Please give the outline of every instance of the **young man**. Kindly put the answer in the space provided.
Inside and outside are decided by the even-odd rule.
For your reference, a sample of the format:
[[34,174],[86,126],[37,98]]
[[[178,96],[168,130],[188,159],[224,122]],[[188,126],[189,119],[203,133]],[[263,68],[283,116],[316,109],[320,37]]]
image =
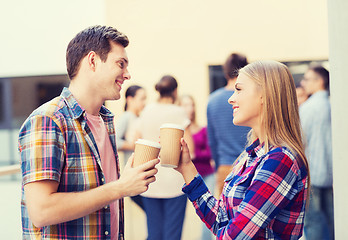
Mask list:
[[22,221],[23,239],[123,239],[123,197],[137,195],[147,190],[149,184],[155,180],[157,159],[136,168],[132,167],[133,158],[130,158],[121,177],[119,173],[119,165],[115,142],[115,134],[112,113],[102,105],[107,100],[118,100],[123,82],[130,79],[130,75],[127,69],[128,65],[128,60],[125,48],[128,44],[128,38],[114,28],[102,26],[93,26],[82,31],[75,36],[68,45],[66,57],[68,74],[71,81],[68,89],[64,88],[60,96],[43,105],[34,111],[23,124],[19,134],[19,147],[22,169]]
[[329,72],[321,66],[316,66],[310,68],[305,74],[301,84],[309,97],[299,108],[301,122],[306,142],[306,155],[309,161],[311,180],[311,194],[307,211],[305,217],[305,222],[304,229],[306,240],[334,239],[334,225],[333,202],[333,195],[332,156],[331,127],[331,110],[329,98]]
[[227,59],[223,67],[225,77],[228,81],[226,86],[215,91],[210,95],[207,110],[207,126],[209,145],[211,149],[212,156],[216,164],[217,173],[216,174],[216,193],[219,197],[222,191],[225,179],[230,172],[233,163],[243,151],[246,144],[247,134],[251,129],[248,127],[237,126],[233,124],[233,110],[231,106],[228,102],[228,99],[233,95],[235,83],[238,75],[238,70],[248,64],[247,59],[243,54],[232,53]]

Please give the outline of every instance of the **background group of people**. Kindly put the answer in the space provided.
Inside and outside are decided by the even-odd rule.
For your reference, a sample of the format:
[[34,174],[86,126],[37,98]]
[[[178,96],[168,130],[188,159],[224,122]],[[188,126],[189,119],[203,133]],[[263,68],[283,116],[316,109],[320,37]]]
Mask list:
[[[283,64],[273,61],[261,61],[248,64],[246,56],[234,53],[228,57],[223,67],[228,84],[210,95],[207,110],[207,127],[200,126],[195,119],[195,100],[189,96],[178,97],[178,81],[172,76],[165,74],[154,87],[159,94],[158,101],[146,104],[146,90],[138,85],[127,88],[125,111],[117,121],[115,130],[113,115],[103,104],[106,100],[118,100],[121,96],[121,86],[130,76],[126,51],[129,40],[124,34],[111,27],[93,26],[78,33],[70,42],[67,49],[67,68],[70,81],[69,88],[64,88],[60,96],[37,108],[23,124],[19,136],[23,183],[22,190],[22,221],[23,239],[45,238],[50,239],[124,239],[123,197],[131,197],[147,214],[148,240],[177,240],[181,238],[187,198],[192,201],[198,215],[204,223],[202,238],[209,239],[214,234],[217,239],[254,239],[296,239],[302,237],[303,227],[307,239],[333,239],[332,159],[331,152],[331,130],[328,71],[320,66],[309,68],[300,84],[308,98],[299,105],[294,81],[288,68]],[[173,123],[181,126],[185,129],[179,166],[175,169],[161,167],[157,158],[137,167],[132,167],[134,143],[137,138],[159,141],[159,128],[164,123]],[[126,162],[121,175],[116,147],[125,153]]]
[[[125,93],[126,100],[125,113],[117,120],[116,127],[118,150],[123,151],[125,160],[127,160],[134,149],[134,141],[139,137],[147,137],[156,141],[159,135],[158,129],[161,124],[167,122],[173,122],[178,123],[186,128],[186,141],[194,143],[188,148],[193,149],[193,163],[209,189],[218,197],[222,193],[224,181],[232,169],[233,164],[245,147],[248,133],[251,128],[232,124],[233,110],[227,100],[233,95],[239,70],[248,64],[247,58],[242,54],[232,53],[227,59],[223,66],[224,73],[228,85],[211,93],[207,107],[207,127],[199,125],[196,120],[196,103],[191,95],[183,95],[178,98],[177,82],[173,76],[164,76],[155,87],[160,96],[157,103],[148,104],[140,118],[141,112],[145,106],[146,96],[145,89],[137,85],[130,86]],[[306,148],[306,154],[309,159],[311,175],[311,198],[305,219],[305,233],[307,239],[334,239],[334,234],[332,176],[331,129],[329,91],[329,73],[323,66],[314,66],[309,68],[301,82],[296,83],[296,92],[300,113],[301,123],[307,143]],[[169,189],[167,182],[153,192],[149,191],[144,194],[132,197],[136,204],[146,212],[150,239],[161,239],[165,232],[171,235],[176,232],[176,238],[180,238],[185,213],[186,197],[182,196],[180,204],[179,198],[169,195],[157,195]],[[211,239],[212,235],[209,229],[203,226],[201,239]],[[156,175],[159,182],[163,179],[169,179],[170,174],[176,174],[169,169],[166,173]],[[183,184],[179,177],[176,182],[180,184],[172,189],[178,189]],[[176,216],[177,222],[163,216]],[[165,199],[169,202],[166,206],[159,203]],[[159,230],[159,222],[163,223],[162,234]],[[153,202],[143,205],[151,197]],[[155,189],[156,182],[148,189]],[[153,219],[162,219],[153,223]],[[183,120],[177,121],[178,117]],[[163,229],[174,229],[167,231]],[[145,131],[149,134],[141,133]]]

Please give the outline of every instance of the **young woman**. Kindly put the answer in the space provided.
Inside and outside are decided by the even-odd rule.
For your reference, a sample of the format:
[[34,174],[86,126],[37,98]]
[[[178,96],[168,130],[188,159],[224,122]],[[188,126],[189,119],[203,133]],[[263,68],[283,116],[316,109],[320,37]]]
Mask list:
[[[171,168],[162,167],[157,165],[158,172],[156,175],[156,182],[151,184],[148,190],[142,194],[145,210],[147,218],[148,240],[176,240],[181,239],[181,236],[187,202],[187,198],[181,190],[184,183],[183,177],[178,172]],[[172,123],[180,126],[185,129],[184,137],[193,153],[194,151],[192,137],[188,128],[190,121],[187,117],[185,111],[180,107],[175,104],[177,97],[177,89],[178,85],[176,79],[172,76],[164,75],[156,85],[155,88],[159,95],[158,101],[153,103],[148,104],[142,112],[139,118],[139,130],[138,137],[158,142],[160,134],[160,126],[165,123]]]
[[129,158],[134,150],[134,143],[136,139],[134,140],[136,127],[132,125],[136,124],[136,120],[139,116],[141,111],[144,109],[146,101],[146,93],[144,89],[140,86],[136,85],[131,85],[133,86],[128,87],[125,94],[126,101],[124,110],[125,111],[116,122],[116,136],[117,150],[122,151],[125,153],[124,159],[126,160]]
[[[137,85],[133,85],[128,87],[125,94],[126,101],[125,106],[125,112],[120,116],[115,125],[116,133],[116,142],[117,150],[123,152],[124,156],[124,159],[126,162],[134,151],[135,144],[134,146],[135,139],[136,123],[140,113],[145,106],[146,100],[146,94],[145,89]],[[144,210],[142,199],[143,198],[139,195],[135,196],[130,197],[138,206]]]
[[272,61],[263,61],[250,64],[241,69],[235,85],[236,91],[228,101],[233,106],[234,112],[233,124],[252,127],[249,135],[249,145],[236,161],[231,172],[225,181],[225,185],[219,200],[216,200],[208,190],[189,157],[189,151],[184,140],[182,139],[183,152],[180,164],[177,169],[184,177],[186,184],[183,189],[193,203],[198,215],[205,223],[208,228],[220,239],[297,239],[301,237],[303,230],[303,224],[309,181],[309,173],[308,164],[304,153],[294,81],[287,67],[280,63]]

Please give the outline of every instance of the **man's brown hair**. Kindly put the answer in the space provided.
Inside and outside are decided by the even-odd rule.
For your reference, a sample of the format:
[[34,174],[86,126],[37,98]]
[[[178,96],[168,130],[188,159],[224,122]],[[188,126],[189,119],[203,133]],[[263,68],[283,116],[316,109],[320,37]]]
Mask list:
[[80,32],[72,39],[68,45],[66,53],[66,62],[68,75],[70,79],[73,79],[76,75],[79,69],[81,60],[91,51],[93,51],[105,62],[109,53],[111,49],[110,41],[122,45],[123,47],[127,47],[129,43],[127,36],[120,32],[116,28],[105,26],[96,25],[98,26],[92,26],[85,29]]

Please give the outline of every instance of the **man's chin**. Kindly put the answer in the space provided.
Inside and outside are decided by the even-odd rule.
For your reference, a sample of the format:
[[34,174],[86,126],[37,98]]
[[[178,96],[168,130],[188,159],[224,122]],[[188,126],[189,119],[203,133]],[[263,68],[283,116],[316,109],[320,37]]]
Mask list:
[[120,99],[120,95],[116,95],[118,96],[114,96],[113,100],[119,100]]

